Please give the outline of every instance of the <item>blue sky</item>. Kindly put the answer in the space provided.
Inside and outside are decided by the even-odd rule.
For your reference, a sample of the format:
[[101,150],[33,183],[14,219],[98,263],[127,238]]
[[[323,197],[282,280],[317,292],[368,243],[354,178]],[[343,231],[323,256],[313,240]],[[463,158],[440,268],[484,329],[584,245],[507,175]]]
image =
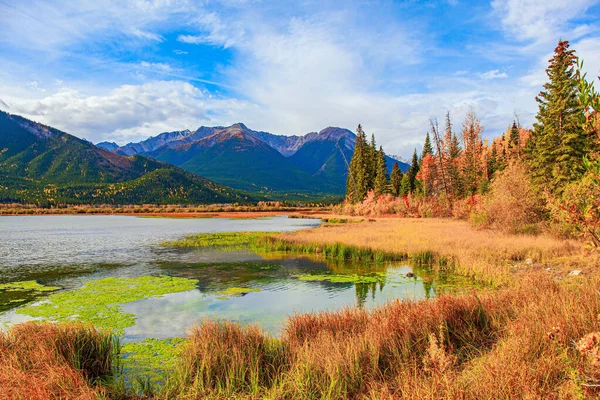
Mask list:
[[251,128],[281,134],[303,134],[333,125],[354,129],[360,122],[368,133],[374,133],[389,153],[409,157],[414,147],[420,148],[431,117],[441,120],[449,110],[457,131],[468,108],[473,107],[482,120],[487,138],[500,134],[517,114],[523,125],[531,125],[537,109],[535,98],[545,80],[544,69],[559,37],[570,41],[584,61],[591,77],[600,75],[600,1],[583,0],[403,1],[264,1],[242,0],[201,1],[183,0],[45,0],[0,0],[0,109],[23,115],[96,142],[107,139],[122,144],[166,131],[243,122]]

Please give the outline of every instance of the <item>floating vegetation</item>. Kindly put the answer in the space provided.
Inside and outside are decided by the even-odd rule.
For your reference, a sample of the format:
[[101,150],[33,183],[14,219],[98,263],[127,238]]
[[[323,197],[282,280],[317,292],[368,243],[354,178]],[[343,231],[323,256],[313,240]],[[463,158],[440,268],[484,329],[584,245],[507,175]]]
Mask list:
[[256,247],[261,240],[268,235],[276,235],[279,233],[267,232],[223,232],[219,233],[210,233],[195,235],[181,240],[163,243],[168,247],[198,247],[211,248],[223,250],[237,250]]
[[69,321],[74,320],[91,323],[96,326],[102,328],[114,329],[117,333],[122,333],[125,328],[135,324],[135,315],[122,312],[121,304],[155,297],[170,293],[189,291],[194,289],[198,281],[193,279],[164,276],[155,277],[151,276],[143,276],[136,278],[107,278],[86,283],[82,288],[50,295],[45,302],[28,306],[17,310],[17,313],[38,317],[51,321]]
[[219,295],[219,299],[224,300],[229,299],[233,297],[240,297],[253,292],[261,292],[261,289],[257,288],[230,287],[224,290],[215,292],[216,295]]
[[61,289],[58,287],[41,285],[34,280],[28,280],[30,281],[9,282],[11,283],[0,284],[0,312],[4,312],[21,304],[33,301],[49,293]]
[[174,373],[177,361],[182,353],[186,339],[182,338],[158,339],[154,338],[150,338],[142,341],[123,344],[121,348],[122,362],[123,372],[133,388],[135,392],[143,392],[145,388],[152,387],[157,387],[165,383],[168,377]]
[[60,289],[59,287],[45,286],[40,284],[33,280],[28,281],[14,282],[9,283],[0,284],[0,291],[33,291],[42,292],[55,291]]
[[302,281],[319,281],[335,283],[343,283],[366,284],[380,283],[382,282],[397,285],[404,284],[417,281],[418,279],[405,276],[401,274],[393,274],[391,275],[385,272],[376,272],[368,275],[350,274],[309,274],[297,275],[296,278]]

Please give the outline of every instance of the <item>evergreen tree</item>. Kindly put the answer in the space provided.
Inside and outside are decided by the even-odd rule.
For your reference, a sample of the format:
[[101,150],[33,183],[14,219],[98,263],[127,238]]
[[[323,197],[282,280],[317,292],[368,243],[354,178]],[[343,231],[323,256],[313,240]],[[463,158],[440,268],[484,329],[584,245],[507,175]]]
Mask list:
[[349,167],[346,188],[346,199],[351,203],[361,202],[364,198],[369,190],[368,183],[368,175],[367,177],[370,159],[370,147],[366,140],[366,136],[360,124],[358,125],[354,151]]
[[528,143],[529,161],[532,173],[537,183],[552,190],[556,193],[560,193],[566,184],[580,178],[584,171],[582,160],[589,146],[589,138],[581,126],[580,121],[584,116],[584,111],[578,100],[578,85],[575,72],[576,61],[575,50],[569,50],[569,41],[559,41],[546,72],[549,80],[544,86],[544,90],[536,97],[539,107],[537,118],[531,139]]
[[462,150],[458,138],[456,134],[451,134],[451,140],[448,151],[449,155],[449,159],[448,164],[450,173],[449,173],[451,185],[451,189],[452,193],[456,196],[460,196],[463,192],[462,187],[462,182],[459,165],[458,163],[461,156]]
[[392,194],[395,196],[399,196],[401,192],[401,187],[403,176],[403,174],[399,166],[398,162],[394,162],[394,164],[392,168],[390,179],[391,187]]
[[374,187],[375,194],[379,195],[387,192],[387,188],[389,180],[387,170],[386,161],[385,163],[386,158],[385,153],[380,145],[379,151],[377,153],[377,165],[375,182]]
[[498,162],[498,156],[496,146],[492,143],[492,148],[490,156],[488,163],[488,180],[492,178],[494,173],[499,169]]
[[421,159],[422,159],[428,154],[433,155],[433,150],[430,139],[429,132],[427,132],[423,148],[422,153]]
[[513,124],[510,131],[509,146],[512,149],[516,149],[518,150],[520,146],[520,136],[519,129],[516,123],[516,121],[513,121]]
[[368,144],[367,174],[367,187],[368,187],[367,191],[374,189],[377,170],[377,150],[375,138],[374,134],[371,134],[371,141],[369,146]]
[[401,182],[400,191],[399,195],[402,197],[406,196],[410,193],[411,189],[410,179],[408,171],[407,173],[403,175]]
[[414,153],[412,159],[411,166],[407,174],[408,175],[409,183],[409,188],[410,188],[409,192],[413,192],[416,188],[416,177],[418,173],[420,168],[420,164],[419,159],[417,155],[416,149],[415,148]]

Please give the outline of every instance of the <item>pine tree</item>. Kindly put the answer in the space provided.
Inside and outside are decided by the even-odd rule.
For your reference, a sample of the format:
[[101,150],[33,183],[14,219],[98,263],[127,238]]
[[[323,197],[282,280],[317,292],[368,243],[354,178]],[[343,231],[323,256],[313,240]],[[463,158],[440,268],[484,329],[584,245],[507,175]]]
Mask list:
[[403,174],[399,166],[398,162],[394,162],[394,164],[392,168],[390,179],[391,187],[392,194],[395,196],[400,196],[401,191],[401,187],[403,176]]
[[417,155],[416,149],[415,148],[414,153],[412,159],[411,166],[407,174],[409,179],[409,188],[410,188],[409,192],[413,192],[416,188],[416,177],[418,173],[420,168],[420,164],[419,159]]
[[374,187],[374,191],[376,195],[380,195],[387,192],[389,179],[388,176],[386,162],[386,157],[381,145],[377,154],[377,165],[375,182]]
[[433,155],[433,149],[431,143],[429,132],[427,132],[423,148],[422,153],[421,159],[422,159],[428,154]]
[[370,153],[369,146],[366,140],[366,136],[360,124],[358,126],[356,136],[354,152],[349,167],[346,188],[346,199],[351,203],[361,202],[367,194],[368,188],[368,176],[367,176]]
[[529,161],[532,173],[536,182],[540,185],[550,188],[554,193],[560,193],[566,184],[580,178],[584,171],[582,160],[589,146],[589,138],[580,125],[580,118],[584,118],[584,111],[578,101],[578,89],[575,71],[576,61],[575,50],[569,50],[569,41],[559,41],[546,72],[549,80],[544,86],[544,90],[535,98],[539,105],[537,119],[531,139],[528,143]]

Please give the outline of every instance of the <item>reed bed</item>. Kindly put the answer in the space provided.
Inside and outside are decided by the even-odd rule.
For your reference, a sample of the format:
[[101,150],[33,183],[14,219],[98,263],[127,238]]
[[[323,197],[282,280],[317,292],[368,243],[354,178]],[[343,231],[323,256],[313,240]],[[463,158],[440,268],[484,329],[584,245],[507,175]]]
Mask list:
[[0,399],[97,399],[101,392],[96,386],[102,378],[112,375],[114,357],[118,349],[118,344],[112,334],[96,330],[93,326],[74,323],[56,325],[52,324],[25,323],[12,327],[7,333],[0,333]]

